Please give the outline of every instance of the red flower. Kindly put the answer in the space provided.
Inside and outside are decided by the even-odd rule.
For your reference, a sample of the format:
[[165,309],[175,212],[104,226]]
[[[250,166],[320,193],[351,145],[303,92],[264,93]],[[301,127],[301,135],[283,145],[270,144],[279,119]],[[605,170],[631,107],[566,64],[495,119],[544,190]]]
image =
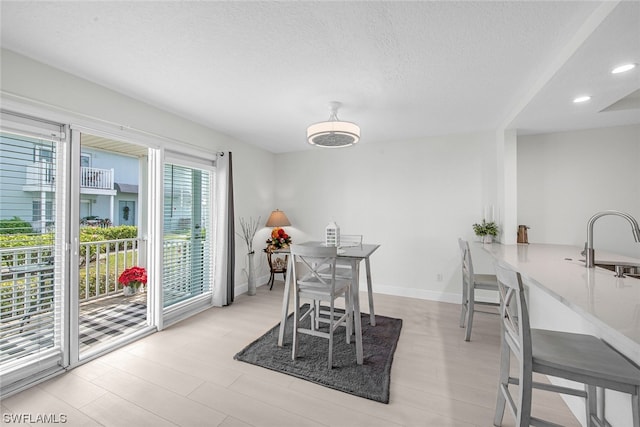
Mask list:
[[147,284],[147,275],[145,267],[139,267],[135,266],[127,269],[123,271],[118,280],[119,283],[125,286],[128,286],[133,283],[138,283]]
[[276,227],[272,230],[271,237],[266,241],[267,245],[267,250],[274,250],[288,247],[291,242],[291,238],[282,228]]

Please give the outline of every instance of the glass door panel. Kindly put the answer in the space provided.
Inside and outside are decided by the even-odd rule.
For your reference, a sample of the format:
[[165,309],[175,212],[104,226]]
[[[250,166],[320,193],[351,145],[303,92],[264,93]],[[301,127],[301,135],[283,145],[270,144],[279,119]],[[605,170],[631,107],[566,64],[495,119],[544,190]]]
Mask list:
[[164,209],[163,262],[163,306],[168,307],[211,292],[211,253],[210,210],[211,206],[210,193],[211,175],[210,171],[167,163],[164,168]]
[[59,159],[66,148],[64,127],[3,112],[0,139],[0,373],[1,395],[40,377],[64,367],[63,306],[65,261],[64,244],[64,221],[58,222],[60,202],[59,197],[64,175],[60,174]]
[[119,278],[124,271],[133,267],[147,267],[143,247],[146,243],[141,237],[139,227],[144,218],[138,218],[135,207],[139,202],[139,194],[144,184],[140,171],[140,162],[146,162],[147,148],[86,133],[80,133],[80,154],[73,160],[79,164],[78,180],[73,183],[77,186],[79,225],[79,247],[74,288],[78,295],[78,350],[80,359],[110,350],[128,336],[147,327],[148,293],[144,286],[137,288],[137,292],[129,295],[134,287],[120,282]]

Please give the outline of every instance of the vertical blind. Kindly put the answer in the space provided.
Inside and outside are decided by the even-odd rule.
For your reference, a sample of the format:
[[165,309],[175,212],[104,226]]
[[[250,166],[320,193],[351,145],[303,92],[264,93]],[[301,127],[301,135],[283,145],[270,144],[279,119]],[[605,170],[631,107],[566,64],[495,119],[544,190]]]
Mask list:
[[211,264],[210,241],[213,231],[209,229],[211,206],[210,190],[211,172],[168,163],[164,166],[164,206],[163,219],[164,225],[163,248],[163,306],[167,307],[194,297],[211,292]]
[[11,386],[11,378],[4,373],[32,365],[29,369],[34,372],[50,364],[42,362],[46,358],[59,359],[61,350],[61,285],[54,278],[60,275],[60,244],[56,244],[56,226],[58,146],[64,134],[62,126],[17,116],[2,111],[2,125],[0,129],[0,372],[3,392]]

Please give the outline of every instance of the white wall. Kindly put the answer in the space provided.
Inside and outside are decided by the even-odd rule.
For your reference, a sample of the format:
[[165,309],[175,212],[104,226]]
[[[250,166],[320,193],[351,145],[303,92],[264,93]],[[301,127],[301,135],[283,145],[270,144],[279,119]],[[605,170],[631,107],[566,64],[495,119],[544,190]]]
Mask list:
[[[0,64],[0,87],[3,93],[3,107],[7,99],[15,100],[13,95],[31,100],[30,104],[46,109],[50,106],[55,106],[59,116],[79,114],[177,140],[171,148],[179,151],[182,147],[210,152],[229,150],[233,152],[236,217],[265,216],[273,209],[272,202],[274,193],[271,176],[275,157],[272,153],[238,141],[218,132],[95,84],[2,48]],[[236,286],[246,284],[246,277],[242,271],[246,263],[246,248],[239,237],[236,241]],[[258,257],[258,274],[264,274],[268,271],[265,257]]]
[[457,237],[474,238],[471,224],[480,221],[483,205],[495,204],[496,182],[496,155],[495,132],[481,133],[428,138],[411,141],[399,141],[387,144],[368,144],[365,136],[359,145],[343,149],[318,149],[277,155],[276,172],[276,201],[292,222],[292,227],[287,228],[295,242],[323,239],[325,227],[330,220],[335,220],[344,234],[363,234],[365,243],[378,243],[382,246],[372,257],[373,282],[376,292],[460,302],[460,257],[457,244]]
[[[587,236],[587,222],[592,215],[599,211],[612,209],[627,212],[640,221],[640,125],[518,137],[518,223],[529,225],[528,237],[530,243],[550,243],[583,246]],[[634,241],[629,223],[621,217],[606,216],[597,220],[594,230],[594,245],[596,252],[600,249],[640,258],[640,244]]]

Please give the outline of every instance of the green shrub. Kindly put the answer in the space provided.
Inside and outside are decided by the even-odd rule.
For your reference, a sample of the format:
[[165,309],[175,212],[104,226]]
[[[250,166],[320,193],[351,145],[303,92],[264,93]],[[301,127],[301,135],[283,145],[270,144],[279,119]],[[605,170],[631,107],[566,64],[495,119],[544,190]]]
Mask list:
[[4,219],[0,220],[0,234],[32,234],[34,231],[30,223],[21,219],[15,215],[12,219]]
[[[82,243],[106,241],[111,240],[132,239],[137,237],[137,227],[124,225],[104,228],[100,227],[81,227],[80,232],[80,242]],[[115,243],[100,245],[99,248],[101,254],[106,253],[108,248],[110,252],[116,251],[116,245],[118,250],[123,250],[125,246],[125,242]],[[81,259],[80,265],[84,265],[87,261],[86,246],[82,245],[79,250]],[[96,252],[97,247],[92,244],[89,248],[90,252],[89,257],[89,261],[95,260],[97,256]]]
[[39,246],[53,246],[53,233],[48,233],[46,234],[31,234],[33,235],[22,234],[6,235],[0,234],[0,248],[30,247]]
[[89,242],[109,240],[128,239],[137,237],[137,226],[121,225],[123,226],[105,227],[81,227],[80,232],[80,242]]

